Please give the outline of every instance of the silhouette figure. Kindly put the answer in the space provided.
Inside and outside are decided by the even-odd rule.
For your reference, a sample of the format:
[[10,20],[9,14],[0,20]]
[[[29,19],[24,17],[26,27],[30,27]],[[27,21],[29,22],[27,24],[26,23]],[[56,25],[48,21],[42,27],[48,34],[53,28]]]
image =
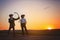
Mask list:
[[9,17],[8,21],[10,25],[9,26],[8,35],[11,29],[13,29],[13,33],[15,36],[15,21],[19,19],[19,15],[18,18],[13,18],[13,14],[9,14],[10,19]]
[[25,31],[27,35],[28,31],[27,33],[26,23],[26,19],[23,17],[25,17],[24,13],[22,16],[21,14],[21,20],[20,18],[21,24],[22,33],[24,36],[24,31]]

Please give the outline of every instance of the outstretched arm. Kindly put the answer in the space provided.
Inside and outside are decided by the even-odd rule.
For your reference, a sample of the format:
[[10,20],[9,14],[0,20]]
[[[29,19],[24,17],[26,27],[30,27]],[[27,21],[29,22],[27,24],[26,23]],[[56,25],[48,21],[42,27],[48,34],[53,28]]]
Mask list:
[[17,12],[13,12],[18,15],[18,18],[14,18],[14,20],[16,20],[20,19],[19,14]]

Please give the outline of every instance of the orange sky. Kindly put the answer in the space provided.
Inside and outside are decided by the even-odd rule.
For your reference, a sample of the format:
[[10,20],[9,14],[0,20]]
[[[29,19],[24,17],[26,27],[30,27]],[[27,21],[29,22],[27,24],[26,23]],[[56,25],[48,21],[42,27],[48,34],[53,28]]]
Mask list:
[[[0,9],[1,7],[0,12],[1,10],[0,15],[0,30],[8,30],[9,26],[8,20],[9,16],[9,14],[12,14],[10,13],[14,14],[14,12],[18,12],[20,16],[22,14],[23,14],[27,15],[25,17],[27,21],[27,29],[30,30],[42,30],[50,28],[49,27],[53,29],[60,29],[60,10],[59,12],[60,8],[59,10],[60,6],[60,2],[58,1],[52,1],[54,0],[48,1],[43,1],[39,0],[41,1],[35,0],[37,1],[32,0],[34,1],[30,0],[29,1],[25,0],[27,1],[21,0],[19,1],[4,1],[0,2],[1,4],[0,5],[1,5]],[[20,23],[18,22],[19,20],[15,22],[16,26],[15,27],[16,30],[20,30],[21,28],[20,27]],[[18,15],[14,15],[15,19],[17,16]]]

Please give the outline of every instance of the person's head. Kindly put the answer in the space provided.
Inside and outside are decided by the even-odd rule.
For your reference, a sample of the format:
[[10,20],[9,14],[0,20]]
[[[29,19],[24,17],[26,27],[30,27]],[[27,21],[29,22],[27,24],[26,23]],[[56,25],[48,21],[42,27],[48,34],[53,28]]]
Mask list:
[[24,13],[22,16],[21,14],[21,18],[24,18],[25,17]]
[[12,18],[13,16],[13,14],[9,14],[9,17]]

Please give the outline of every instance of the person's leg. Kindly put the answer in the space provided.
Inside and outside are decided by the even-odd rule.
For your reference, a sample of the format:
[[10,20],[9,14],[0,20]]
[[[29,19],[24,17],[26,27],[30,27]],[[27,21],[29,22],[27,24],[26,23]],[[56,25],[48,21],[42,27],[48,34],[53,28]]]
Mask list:
[[24,31],[23,24],[21,24],[22,34],[24,34]]
[[27,32],[27,30],[26,26],[24,27],[26,32]]
[[28,32],[25,24],[24,23],[24,27],[27,34],[28,34]]
[[22,34],[24,34],[24,28],[22,26]]
[[9,35],[11,28],[12,27],[9,27],[8,34]]
[[15,28],[13,26],[13,34],[15,37]]

